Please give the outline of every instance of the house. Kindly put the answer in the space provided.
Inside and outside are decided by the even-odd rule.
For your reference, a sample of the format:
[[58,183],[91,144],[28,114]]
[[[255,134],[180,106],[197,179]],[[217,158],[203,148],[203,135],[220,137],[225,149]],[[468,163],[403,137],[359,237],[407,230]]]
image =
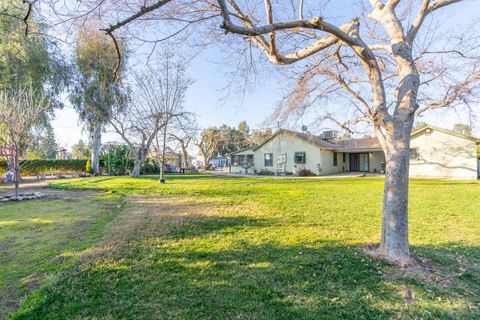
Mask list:
[[211,167],[216,168],[221,168],[228,167],[229,163],[229,158],[225,156],[216,156],[211,159],[209,164],[210,164]]
[[[191,156],[187,154],[186,162],[183,158],[183,154],[175,151],[168,146],[165,151],[165,170],[168,172],[181,172],[184,164],[186,163],[188,169],[192,167],[194,160]],[[152,159],[158,163],[163,155],[153,150],[149,152],[148,158]]]
[[480,161],[477,154],[477,151],[480,145],[480,140],[457,132],[428,125],[413,131],[411,138],[411,145],[410,176],[417,177],[445,178],[466,179],[477,179],[480,175],[479,171]]
[[[232,162],[232,173],[247,173],[287,175],[296,175],[301,170],[308,170],[317,175],[325,175],[346,172],[362,172],[383,173],[385,169],[385,156],[378,139],[369,137],[357,139],[331,139],[327,140],[308,133],[303,133],[281,129],[259,145],[250,148],[239,150],[231,154]],[[415,177],[449,178],[464,179],[476,179],[479,175],[479,162],[477,154],[479,140],[450,130],[428,125],[412,131],[411,142],[410,176]]]

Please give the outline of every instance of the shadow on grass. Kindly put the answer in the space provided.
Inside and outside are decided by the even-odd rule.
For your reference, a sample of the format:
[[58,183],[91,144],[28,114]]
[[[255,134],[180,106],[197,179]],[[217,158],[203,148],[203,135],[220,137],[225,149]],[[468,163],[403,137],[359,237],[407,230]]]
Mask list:
[[[30,297],[13,319],[70,319],[79,318],[148,319],[333,319],[450,318],[476,319],[479,315],[478,310],[471,310],[468,306],[478,304],[480,291],[475,285],[478,278],[477,268],[465,279],[447,285],[433,281],[401,276],[396,269],[371,260],[364,255],[360,247],[330,241],[284,244],[280,241],[266,240],[260,236],[268,231],[269,220],[240,217],[205,217],[191,216],[180,225],[173,225],[165,232],[151,233],[154,229],[128,237],[122,243],[114,242],[111,254],[94,257],[67,270],[55,281]],[[417,247],[417,251],[441,264],[450,263],[460,254],[466,260],[461,264],[478,263],[479,249],[452,244],[447,246]],[[407,301],[403,294],[406,287],[415,293],[415,301]]]

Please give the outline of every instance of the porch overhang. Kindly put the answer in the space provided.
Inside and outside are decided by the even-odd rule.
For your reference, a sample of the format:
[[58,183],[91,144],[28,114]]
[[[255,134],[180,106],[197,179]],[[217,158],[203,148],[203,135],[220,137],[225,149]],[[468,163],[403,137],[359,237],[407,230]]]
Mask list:
[[378,152],[383,151],[380,147],[380,149],[373,148],[371,149],[342,149],[336,150],[337,152],[352,153],[361,153]]

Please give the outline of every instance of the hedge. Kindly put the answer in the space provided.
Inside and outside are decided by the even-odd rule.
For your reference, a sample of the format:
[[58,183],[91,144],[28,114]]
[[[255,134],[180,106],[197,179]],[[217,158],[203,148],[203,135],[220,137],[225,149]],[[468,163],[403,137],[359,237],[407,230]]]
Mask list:
[[[75,160],[66,160],[44,159],[38,159],[36,160],[20,160],[21,166],[21,175],[26,176],[36,176],[42,174],[54,174],[59,173],[70,174],[86,172],[87,159]],[[158,166],[152,159],[146,159],[142,166],[141,173],[144,174],[156,174],[160,171]],[[0,159],[0,175],[2,175],[9,169],[5,160]],[[107,160],[102,157],[100,160],[100,166],[102,171],[107,172]],[[111,165],[112,174],[118,174],[112,162]],[[129,170],[133,167],[133,160],[128,163]],[[120,174],[127,174],[127,172],[123,172]]]
[[[24,176],[33,176],[41,174],[50,174],[63,173],[68,174],[85,172],[87,159],[77,160],[66,160],[44,159],[39,159],[37,160],[20,160],[21,166],[21,174]],[[0,173],[2,174],[6,172],[8,168],[7,164],[4,160],[0,160]]]

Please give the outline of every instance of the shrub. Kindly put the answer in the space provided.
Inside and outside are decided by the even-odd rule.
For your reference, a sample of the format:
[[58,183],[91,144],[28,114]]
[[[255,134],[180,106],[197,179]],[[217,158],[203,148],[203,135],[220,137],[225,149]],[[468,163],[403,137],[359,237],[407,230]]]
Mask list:
[[317,175],[310,170],[303,168],[301,168],[298,172],[298,176],[306,177],[307,176],[315,176]]
[[94,172],[94,170],[91,164],[91,159],[89,159],[86,161],[85,170],[86,172],[90,174],[93,174]]
[[[34,176],[42,174],[50,174],[63,173],[67,174],[80,173],[85,172],[86,164],[87,160],[64,160],[46,159],[42,159],[30,160],[25,159],[21,160],[20,159],[21,173],[24,176]],[[0,160],[0,174],[5,172],[8,170],[7,163],[4,161]]]
[[147,158],[142,165],[141,172],[141,174],[158,174],[160,170],[159,166],[154,160]]
[[128,146],[122,145],[114,145],[103,149],[100,158],[100,162],[103,163],[107,173],[111,175],[119,176],[126,175],[130,172],[134,165],[135,159],[131,151]]
[[260,175],[266,176],[270,176],[274,175],[274,172],[271,171],[267,169],[263,169],[257,174]]

